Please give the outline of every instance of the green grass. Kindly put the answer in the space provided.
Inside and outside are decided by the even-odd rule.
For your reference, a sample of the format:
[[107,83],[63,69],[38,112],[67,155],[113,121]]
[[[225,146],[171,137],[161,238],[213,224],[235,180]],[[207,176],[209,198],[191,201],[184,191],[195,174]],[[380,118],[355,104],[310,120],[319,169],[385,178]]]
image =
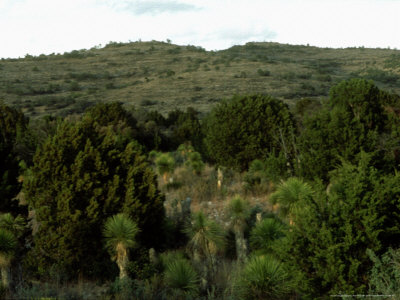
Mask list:
[[81,113],[84,108],[100,101],[119,101],[133,106],[155,109],[163,113],[177,108],[184,109],[190,105],[201,112],[207,112],[222,99],[237,94],[266,93],[290,102],[306,97],[318,98],[326,97],[330,87],[337,82],[352,77],[362,77],[374,80],[379,87],[400,93],[400,52],[396,50],[357,48],[335,49],[287,45],[275,43],[248,43],[243,46],[236,46],[220,51],[207,51],[200,47],[192,46],[179,46],[163,42],[146,42],[118,43],[113,42],[102,48],[96,47],[86,50],[75,50],[67,53],[35,56],[28,55],[20,59],[1,59],[0,64],[0,99],[9,104],[22,108],[27,115],[38,116],[45,114],[62,115],[73,113]]

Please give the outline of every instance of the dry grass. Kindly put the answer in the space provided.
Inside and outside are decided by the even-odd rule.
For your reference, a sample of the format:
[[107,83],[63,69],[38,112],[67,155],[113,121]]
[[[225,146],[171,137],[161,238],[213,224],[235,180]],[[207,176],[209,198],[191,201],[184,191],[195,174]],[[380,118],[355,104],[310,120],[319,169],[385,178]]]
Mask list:
[[[207,112],[219,101],[234,94],[267,93],[288,101],[308,97],[317,97],[326,96],[330,86],[336,82],[350,77],[359,76],[373,77],[379,86],[400,93],[399,79],[400,55],[398,50],[353,48],[341,49],[327,49],[304,46],[293,46],[274,43],[250,43],[244,46],[235,46],[229,49],[215,52],[205,51],[195,47],[180,46],[156,41],[121,44],[111,44],[101,49],[95,48],[58,55],[31,57],[16,60],[12,59],[0,61],[0,98],[6,102],[22,108],[29,116],[37,116],[45,114],[58,114],[63,115],[82,112],[84,108],[98,101],[120,101],[127,104],[148,109],[156,109],[164,113],[176,108],[184,109],[191,106],[202,112]],[[269,71],[269,76],[263,76],[259,71]]]
[[245,189],[244,175],[236,172],[230,171],[224,172],[224,180],[220,189],[217,186],[217,172],[213,166],[207,165],[200,175],[195,174],[183,166],[177,168],[172,176],[174,184],[164,184],[163,180],[160,175],[158,180],[159,186],[166,196],[165,206],[167,215],[180,214],[182,210],[181,204],[187,197],[191,198],[191,212],[203,211],[205,214],[223,224],[227,222],[226,207],[229,202],[234,196],[239,195],[248,201],[251,207],[259,207],[266,211],[272,211],[273,209],[269,201],[269,195],[273,188],[271,184],[267,187],[253,192]]

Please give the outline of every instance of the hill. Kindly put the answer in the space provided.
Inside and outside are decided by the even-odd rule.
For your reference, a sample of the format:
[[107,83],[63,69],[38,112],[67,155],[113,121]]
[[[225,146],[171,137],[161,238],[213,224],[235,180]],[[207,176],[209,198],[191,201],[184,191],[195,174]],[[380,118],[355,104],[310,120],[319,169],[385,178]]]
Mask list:
[[83,112],[85,108],[99,101],[120,101],[138,108],[153,109],[164,113],[175,108],[185,109],[189,105],[202,112],[208,112],[213,105],[222,99],[237,94],[264,93],[292,102],[297,99],[306,98],[319,98],[327,95],[331,86],[339,81],[353,77],[361,77],[371,79],[380,87],[400,94],[400,50],[356,48],[336,49],[287,45],[275,43],[251,43],[241,46],[234,46],[226,50],[210,51],[194,46],[179,46],[167,43],[154,41],[149,42],[116,43],[111,42],[103,48],[95,47],[88,50],[77,50],[62,54],[32,56],[28,55],[20,59],[1,59],[0,64],[0,99],[12,106],[22,108],[25,113],[32,117],[48,114],[64,116],[70,114]]

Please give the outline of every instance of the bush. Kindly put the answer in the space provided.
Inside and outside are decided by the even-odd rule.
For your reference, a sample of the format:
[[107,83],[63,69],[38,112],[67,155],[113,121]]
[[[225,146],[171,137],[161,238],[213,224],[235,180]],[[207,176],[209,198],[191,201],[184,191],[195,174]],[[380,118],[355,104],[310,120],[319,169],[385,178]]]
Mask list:
[[[269,96],[259,95],[254,95],[250,96],[236,96],[229,100],[225,100],[214,108],[205,122],[205,129],[206,135],[205,142],[210,158],[220,165],[231,167],[242,170],[246,170],[251,161],[265,157],[274,149],[278,151],[284,150],[283,143],[289,147],[288,141],[291,133],[294,127],[292,116],[286,104]],[[285,148],[289,155],[290,148]]]
[[293,285],[291,277],[289,273],[285,268],[283,264],[276,259],[270,256],[255,256],[245,265],[243,270],[240,275],[236,286],[238,294],[245,299],[257,299],[261,300],[266,299],[288,299],[290,294],[293,292]]

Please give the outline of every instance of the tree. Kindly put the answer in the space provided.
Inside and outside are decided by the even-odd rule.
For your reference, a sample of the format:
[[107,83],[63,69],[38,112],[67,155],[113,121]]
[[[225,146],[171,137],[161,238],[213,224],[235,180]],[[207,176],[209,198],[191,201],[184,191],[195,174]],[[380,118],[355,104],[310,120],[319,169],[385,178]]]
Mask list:
[[287,105],[280,101],[269,96],[259,95],[253,95],[251,96],[236,96],[229,100],[225,100],[213,109],[205,123],[205,130],[206,134],[205,141],[209,157],[218,164],[243,170],[247,169],[249,163],[255,159],[260,159],[266,157],[269,152],[276,151],[277,154],[281,151],[285,152],[285,156],[289,161],[293,158],[292,139],[292,134],[295,127],[292,116]]
[[137,234],[139,230],[136,223],[123,214],[118,214],[109,218],[108,218],[104,226],[103,233],[106,242],[106,246],[116,262],[120,270],[120,280],[127,276],[127,272],[126,268],[129,261],[129,249],[135,246],[136,242],[135,239]]
[[232,198],[227,207],[228,217],[229,215],[231,226],[235,234],[236,246],[236,251],[238,260],[242,262],[246,261],[247,251],[247,246],[246,241],[244,237],[244,232],[246,225],[246,221],[250,214],[248,203],[239,196],[235,196],[237,197]]
[[34,268],[45,272],[52,264],[74,277],[78,272],[88,276],[107,273],[103,271],[108,265],[107,254],[101,246],[103,221],[109,217],[122,212],[138,224],[141,231],[138,235],[138,240],[143,247],[158,247],[162,242],[163,236],[162,231],[164,219],[163,195],[157,190],[156,176],[141,153],[141,148],[135,141],[131,141],[112,125],[102,126],[89,116],[84,116],[82,121],[74,124],[64,122],[58,126],[56,134],[48,139],[38,150],[34,158],[34,166],[30,169],[31,175],[24,183],[26,198],[30,206],[35,212],[36,219],[40,226],[34,237],[34,246],[29,256]]
[[15,148],[18,136],[24,132],[28,123],[28,119],[24,116],[22,112],[8,106],[1,102],[0,103],[0,200],[0,212],[11,212],[16,215],[22,211],[18,206],[18,201],[13,201],[13,200],[20,190],[21,186],[17,179],[19,174],[19,159]]
[[364,294],[368,293],[369,275],[372,263],[365,250],[370,249],[379,255],[389,247],[398,248],[400,239],[400,234],[398,230],[400,223],[400,206],[398,202],[400,195],[400,175],[396,173],[384,175],[371,165],[371,155],[362,152],[357,166],[344,161],[335,172],[331,173],[331,185],[327,192],[325,187],[320,185],[312,197],[307,197],[300,200],[296,213],[293,217],[294,222],[279,248],[280,258],[289,264],[297,267],[302,276],[305,288],[304,293],[310,293],[314,298],[319,296],[339,293]]
[[300,166],[298,174],[309,179],[320,178],[326,181],[328,177],[328,172],[336,168],[340,163],[340,158],[353,163],[358,159],[356,155],[362,151],[374,154],[375,167],[382,169],[393,170],[393,165],[399,164],[395,159],[390,157],[394,150],[399,148],[396,137],[391,135],[390,131],[394,124],[388,121],[388,115],[384,108],[393,96],[377,88],[372,82],[361,79],[353,79],[339,83],[331,88],[329,101],[316,113],[304,119],[304,125],[298,142]]

